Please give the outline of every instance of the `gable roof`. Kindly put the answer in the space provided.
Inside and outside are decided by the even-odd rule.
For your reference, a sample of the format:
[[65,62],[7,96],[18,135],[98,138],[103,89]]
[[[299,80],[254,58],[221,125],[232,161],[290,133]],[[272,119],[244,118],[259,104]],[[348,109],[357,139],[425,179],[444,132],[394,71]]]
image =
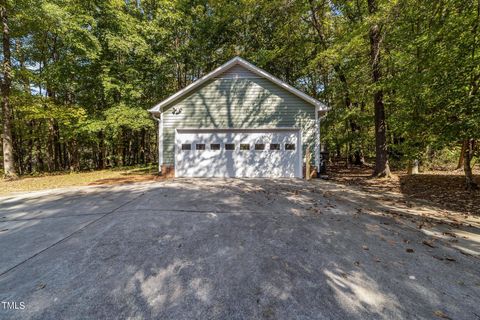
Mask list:
[[196,89],[209,80],[218,76],[234,66],[239,65],[244,67],[257,75],[270,81],[316,107],[317,107],[320,112],[325,112],[329,110],[327,106],[321,102],[311,97],[281,80],[275,77],[269,73],[259,68],[245,60],[239,57],[235,57],[221,66],[182,89],[156,105],[147,111],[154,113],[160,113],[163,107],[184,96]]

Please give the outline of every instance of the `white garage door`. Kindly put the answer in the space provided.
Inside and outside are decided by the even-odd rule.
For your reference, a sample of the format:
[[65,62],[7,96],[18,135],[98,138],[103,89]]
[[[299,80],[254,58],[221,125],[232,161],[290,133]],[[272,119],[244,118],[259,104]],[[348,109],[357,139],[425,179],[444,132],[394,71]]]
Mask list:
[[277,129],[264,129],[266,130],[234,129],[217,130],[195,129],[177,129],[175,139],[175,176],[180,177],[302,177],[301,135],[299,129]]

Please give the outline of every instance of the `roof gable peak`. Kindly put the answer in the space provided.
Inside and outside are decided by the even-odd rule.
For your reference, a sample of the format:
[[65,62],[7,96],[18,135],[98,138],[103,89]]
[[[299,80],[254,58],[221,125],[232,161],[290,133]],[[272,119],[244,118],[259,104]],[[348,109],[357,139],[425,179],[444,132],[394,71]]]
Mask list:
[[314,106],[320,111],[326,112],[330,109],[321,102],[311,97],[290,85],[272,75],[271,74],[247,61],[239,56],[236,56],[211,72],[193,82],[184,88],[161,102],[150,109],[148,111],[152,113],[160,113],[163,107],[171,103],[193,91],[209,80],[219,76],[235,65],[239,65],[254,73],[260,77],[267,79],[282,88],[304,100]]

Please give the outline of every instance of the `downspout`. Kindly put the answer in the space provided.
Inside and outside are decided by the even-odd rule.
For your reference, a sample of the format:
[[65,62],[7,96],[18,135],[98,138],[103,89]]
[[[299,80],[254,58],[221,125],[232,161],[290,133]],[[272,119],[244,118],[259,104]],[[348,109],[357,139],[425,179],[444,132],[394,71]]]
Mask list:
[[315,106],[315,165],[317,169],[317,174],[319,175],[320,174],[321,164],[321,159],[320,155],[321,143],[320,136],[321,138],[320,129],[320,125],[321,119],[323,119],[326,115],[326,111],[323,116],[319,116],[319,105]]
[[158,170],[159,174],[162,174],[163,158],[163,112],[160,111],[160,117],[156,117],[154,113],[152,113],[152,117],[156,120],[158,121],[159,128],[158,137]]

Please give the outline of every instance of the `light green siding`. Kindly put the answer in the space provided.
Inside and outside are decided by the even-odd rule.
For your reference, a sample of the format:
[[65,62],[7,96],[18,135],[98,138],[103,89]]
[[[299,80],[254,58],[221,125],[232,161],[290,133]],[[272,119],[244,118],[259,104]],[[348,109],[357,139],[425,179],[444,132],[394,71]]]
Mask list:
[[176,128],[235,128],[278,127],[302,127],[303,142],[312,143],[315,117],[315,107],[268,80],[263,78],[218,78],[210,81],[189,95],[164,108],[163,122],[164,128],[164,163],[169,165],[174,163],[174,141]]

